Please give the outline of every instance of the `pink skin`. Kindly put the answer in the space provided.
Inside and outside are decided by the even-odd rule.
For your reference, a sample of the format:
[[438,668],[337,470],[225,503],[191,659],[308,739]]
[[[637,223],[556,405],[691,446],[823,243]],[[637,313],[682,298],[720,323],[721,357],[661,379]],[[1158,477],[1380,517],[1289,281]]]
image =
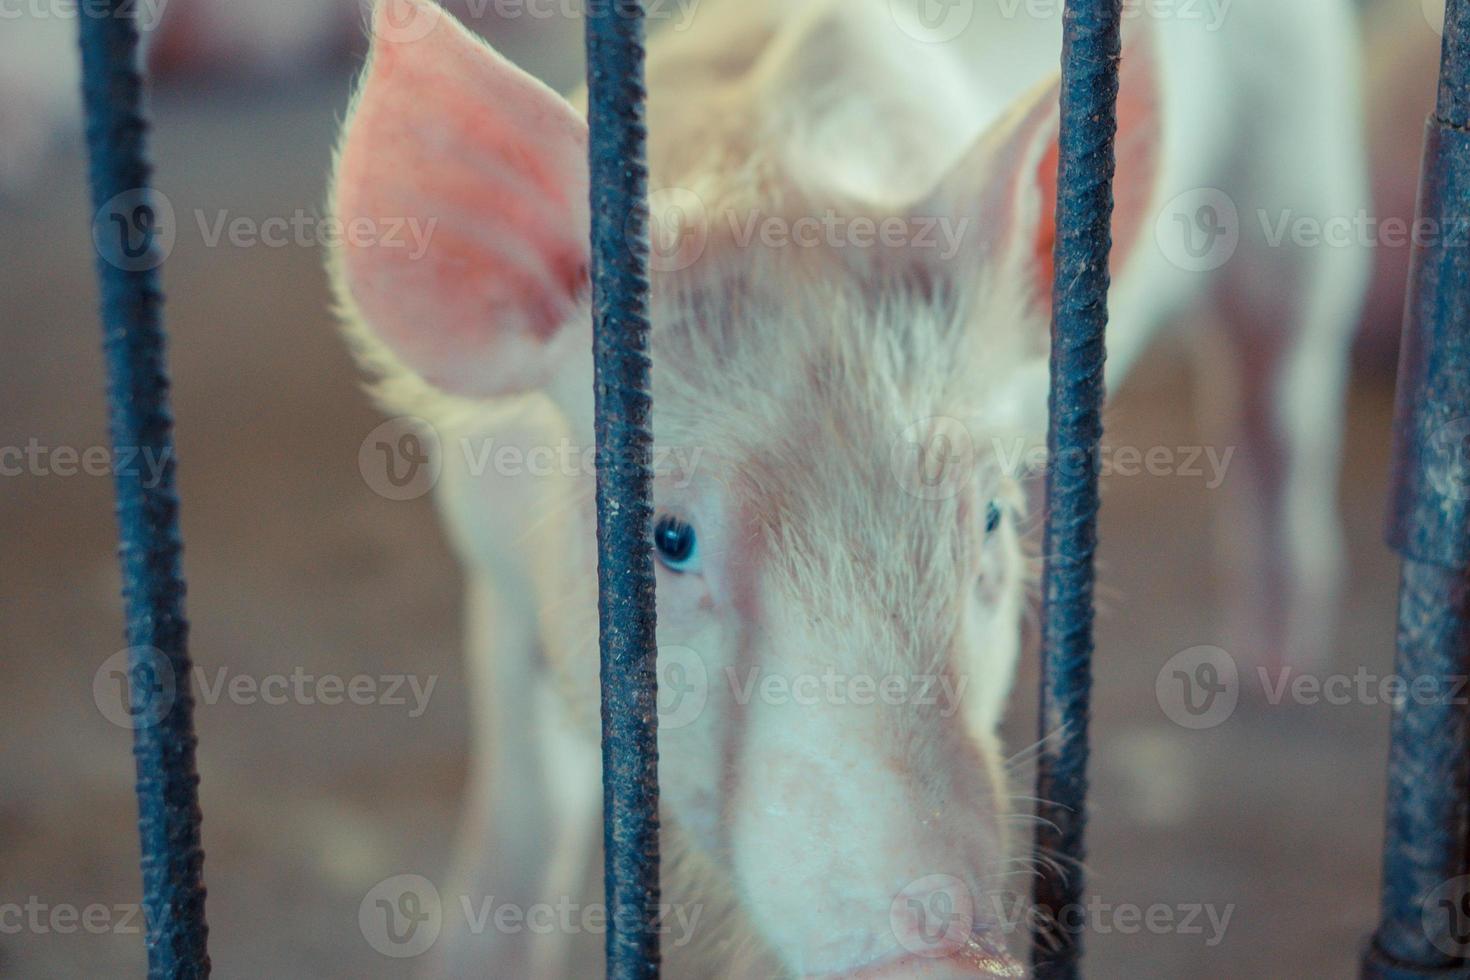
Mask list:
[[[527,75],[507,79],[467,36],[455,35],[462,43],[440,47],[441,58],[422,58],[429,45],[405,28],[410,40],[381,42],[374,50],[373,70],[360,94],[355,124],[362,138],[346,144],[339,166],[337,210],[382,231],[349,243],[341,262],[354,283],[353,302],[404,362],[438,387],[490,395],[501,393],[500,384],[524,384],[528,378],[504,371],[508,347],[541,348],[579,306],[586,283],[587,202],[574,188],[586,187],[586,126],[571,108]],[[421,262],[410,249],[386,247],[382,240],[401,216],[433,214],[434,260]],[[492,85],[498,97],[476,113],[463,112],[463,91],[466,86]],[[422,155],[434,158],[408,181],[394,179],[393,169]],[[562,223],[542,221],[546,207],[566,215]],[[443,324],[438,332],[421,329],[430,318]],[[503,167],[485,168],[485,157],[506,162]],[[454,152],[457,147],[476,147],[476,155]],[[495,267],[496,277],[475,274]]]

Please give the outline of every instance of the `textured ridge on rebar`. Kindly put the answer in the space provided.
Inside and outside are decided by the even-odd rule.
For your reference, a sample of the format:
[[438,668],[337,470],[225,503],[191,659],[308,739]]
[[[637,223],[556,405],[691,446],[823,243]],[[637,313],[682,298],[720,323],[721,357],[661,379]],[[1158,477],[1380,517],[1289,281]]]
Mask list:
[[648,338],[648,241],[643,12],[637,0],[621,0],[588,8],[587,23],[592,231],[592,283],[598,467],[597,499],[602,681],[605,877],[610,921],[607,939],[607,976],[612,980],[657,977],[661,961],[656,916],[660,893],[657,757],[655,580],[652,553],[652,489]]
[[1051,381],[1041,633],[1042,672],[1040,726],[1043,748],[1038,758],[1036,850],[1060,865],[1044,861],[1032,895],[1048,926],[1034,938],[1033,965],[1038,980],[1077,977],[1082,943],[1080,917],[1072,914],[1082,903],[1093,627],[1094,559],[1097,537],[1099,443],[1101,438],[1116,116],[1121,46],[1121,0],[1067,0],[1062,60],[1061,121],[1051,343]]
[[1465,42],[1470,36],[1470,5],[1459,0],[1447,0],[1441,51],[1441,70],[1437,97],[1436,116],[1445,125],[1459,129],[1470,129],[1470,45]]
[[[1367,976],[1392,977],[1411,965],[1416,972],[1405,975],[1465,976],[1465,964],[1454,952],[1466,942],[1457,895],[1446,893],[1449,908],[1425,907],[1425,902],[1464,872],[1463,808],[1467,790],[1465,747],[1470,737],[1465,708],[1455,696],[1427,699],[1405,699],[1394,708],[1390,757],[1382,919],[1371,949]],[[1463,571],[1406,559],[1401,574],[1396,675],[1408,679],[1441,677],[1445,664],[1463,663],[1470,642],[1470,603]],[[1440,689],[1446,696],[1456,692],[1453,684]]]
[[[116,460],[150,457],[161,465],[156,475],[136,466],[114,466],[129,663],[148,959],[150,978],[195,978],[209,975],[195,750],[179,528],[161,298],[156,265],[134,270],[108,258],[108,249],[99,246],[97,266],[107,371],[110,432]],[[79,16],[91,195],[99,220],[121,195],[143,208],[150,176],[138,59],[138,34],[129,0],[107,0]],[[160,684],[171,692],[166,704],[151,702]]]

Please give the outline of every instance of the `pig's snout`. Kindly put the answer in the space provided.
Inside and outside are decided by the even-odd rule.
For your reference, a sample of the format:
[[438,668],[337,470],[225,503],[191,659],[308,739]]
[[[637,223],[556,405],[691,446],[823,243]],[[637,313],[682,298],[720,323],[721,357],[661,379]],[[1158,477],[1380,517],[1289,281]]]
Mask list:
[[[804,942],[804,980],[907,980],[911,978],[969,978],[1026,978],[1027,972],[1005,945],[1000,919],[983,915],[984,899],[958,878],[947,875],[931,875],[917,881],[897,894],[884,914],[882,926],[874,919],[865,919],[859,907],[826,897],[817,904],[825,920],[814,924],[822,938]],[[831,929],[833,916],[848,928]]]
[[901,942],[901,952],[851,971],[828,975],[828,980],[907,980],[914,977],[935,980],[978,980],[982,978],[1024,978],[1026,972],[1001,941],[977,922],[973,894],[958,879],[937,876],[914,884],[895,900],[890,915],[893,934]]
[[1002,947],[982,937],[973,937],[960,949],[942,957],[913,954],[906,954],[848,972],[811,977],[807,980],[992,980],[996,978],[1025,978],[1025,968]]
[[740,783],[731,808],[734,869],[757,928],[774,953],[806,980],[1025,976],[1002,942],[1007,897],[986,887],[1006,865],[993,781],[994,762],[950,720],[854,707],[814,711],[783,704],[764,706],[751,723],[750,757],[761,760]]
[[838,976],[846,980],[985,980],[1003,977],[1024,977],[1020,967],[1002,966],[998,971],[957,959],[936,960],[919,957],[905,957],[900,960],[848,974],[830,975],[820,980],[837,980]]

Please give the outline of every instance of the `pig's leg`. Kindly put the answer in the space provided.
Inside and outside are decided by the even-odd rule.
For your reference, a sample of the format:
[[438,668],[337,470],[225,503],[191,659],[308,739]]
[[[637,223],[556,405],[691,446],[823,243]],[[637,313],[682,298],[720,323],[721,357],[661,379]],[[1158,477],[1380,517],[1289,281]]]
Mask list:
[[[1237,448],[1220,490],[1218,548],[1234,608],[1233,633],[1224,639],[1243,667],[1289,663],[1299,669],[1321,663],[1331,651],[1344,554],[1337,498],[1343,409],[1350,341],[1360,314],[1372,243],[1364,240],[1369,205],[1358,77],[1361,62],[1351,6],[1338,0],[1306,0],[1291,4],[1241,4],[1219,38],[1237,80],[1225,117],[1234,133],[1210,183],[1230,199],[1238,214],[1238,245],[1210,281],[1214,329],[1207,328],[1201,376],[1204,414],[1216,453]],[[1261,59],[1260,51],[1290,51],[1292,55]]]
[[0,200],[7,204],[22,204],[33,183],[45,173],[46,158],[67,140],[75,139],[81,132],[80,69],[75,17],[24,15],[0,19],[5,23],[0,32]]
[[[483,579],[470,585],[469,603],[471,707],[476,725],[465,817],[458,844],[454,870],[442,896],[445,908],[444,931],[430,975],[457,978],[560,978],[577,974],[568,965],[576,947],[589,938],[563,927],[559,907],[571,905],[573,925],[582,922],[580,911],[596,897],[584,894],[585,869],[591,858],[600,811],[600,762],[597,747],[587,742],[564,717],[563,697],[553,687],[541,661],[531,598],[498,588]],[[538,919],[536,932],[523,920],[508,928],[497,924],[496,911],[514,905],[523,916],[543,906],[555,913],[548,931]]]
[[542,753],[551,819],[542,827],[542,846],[548,850],[548,861],[541,879],[541,900],[554,906],[563,901],[571,902],[575,914],[566,923],[573,931],[551,939],[534,941],[531,980],[557,980],[567,977],[592,975],[589,971],[601,962],[602,934],[582,929],[589,904],[601,901],[600,876],[588,877],[593,864],[600,866],[600,837],[603,799],[600,748],[586,740],[566,715],[565,694],[549,682],[542,684],[538,697],[543,708]]
[[1216,552],[1227,592],[1227,646],[1243,667],[1294,665],[1298,670],[1321,664],[1331,651],[1342,572],[1343,546],[1337,501],[1342,419],[1351,334],[1356,321],[1366,267],[1361,249],[1317,247],[1276,254],[1225,281],[1212,316],[1201,331],[1199,385],[1208,487],[1218,483]]

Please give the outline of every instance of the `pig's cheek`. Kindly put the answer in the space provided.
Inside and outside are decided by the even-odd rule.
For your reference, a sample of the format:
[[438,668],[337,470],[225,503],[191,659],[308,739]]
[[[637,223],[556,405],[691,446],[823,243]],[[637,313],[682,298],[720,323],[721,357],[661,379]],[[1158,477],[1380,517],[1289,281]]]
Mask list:
[[661,710],[659,740],[662,797],[674,820],[697,848],[709,854],[718,853],[721,837],[721,805],[720,789],[723,783],[724,754],[722,744],[727,718],[720,703],[713,699],[701,704],[697,718],[689,718],[688,704],[676,705],[661,697],[661,706],[674,708],[669,716]]
[[660,565],[657,570],[657,609],[661,631],[666,625],[677,643],[677,634],[700,628],[713,615],[715,608],[712,592],[706,579],[702,575],[674,573]]
[[1019,550],[1003,530],[997,540],[988,544],[982,556],[979,574],[978,595],[983,607],[991,610],[999,608],[1012,587],[1020,561]]
[[729,653],[722,645],[723,633],[719,624],[707,619],[700,626],[676,626],[661,619],[659,626],[659,742],[662,796],[675,822],[699,849],[716,854],[720,842],[721,794],[728,751],[732,703],[726,669]]
[[1006,528],[988,548],[982,560],[981,575],[965,631],[966,640],[962,644],[961,668],[966,685],[962,697],[963,711],[970,731],[975,735],[990,735],[999,722],[1011,688],[1021,640],[1025,556],[1014,533]]

